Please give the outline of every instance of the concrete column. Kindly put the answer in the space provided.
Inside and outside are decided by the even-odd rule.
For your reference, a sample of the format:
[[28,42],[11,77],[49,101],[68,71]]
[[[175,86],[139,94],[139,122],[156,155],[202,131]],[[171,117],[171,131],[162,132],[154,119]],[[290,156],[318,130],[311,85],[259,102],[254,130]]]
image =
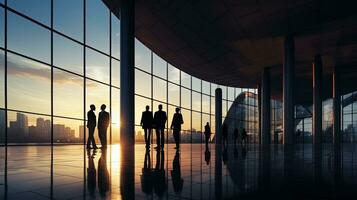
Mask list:
[[216,127],[215,134],[215,144],[217,145],[221,145],[222,143],[222,90],[221,88],[217,88],[215,91],[215,123]]
[[321,57],[320,55],[316,55],[314,59],[313,68],[313,142],[314,144],[318,144],[322,143],[322,62]]
[[121,119],[120,134],[121,172],[121,192],[123,199],[135,199],[135,172],[135,159],[134,155],[135,151],[134,146],[135,141],[134,114],[135,110],[134,109],[134,34],[135,20],[134,7],[135,9],[134,1],[128,0],[123,0],[121,3],[121,20],[120,48],[121,69],[120,74],[121,81],[120,100],[121,113],[120,114]]
[[261,108],[260,112],[261,114],[261,123],[260,128],[261,126],[261,144],[263,145],[267,145],[271,143],[271,136],[270,132],[271,126],[271,119],[270,110],[271,112],[270,105],[270,96],[271,92],[270,83],[270,70],[269,68],[265,68],[262,75],[261,88],[261,96],[260,94],[261,100]]
[[261,120],[262,122],[261,117],[261,112],[262,114],[261,110],[262,112],[261,107],[261,84],[258,84],[257,87],[258,95],[257,99],[258,107],[258,144],[261,144]]
[[341,107],[340,88],[340,80],[339,74],[335,68],[333,75],[333,143],[335,147],[339,148],[340,144],[340,139],[341,121]]
[[295,134],[294,127],[294,86],[295,54],[294,39],[292,36],[288,36],[285,38],[284,49],[284,53],[283,76],[283,120],[284,140],[284,144],[294,144],[294,138]]

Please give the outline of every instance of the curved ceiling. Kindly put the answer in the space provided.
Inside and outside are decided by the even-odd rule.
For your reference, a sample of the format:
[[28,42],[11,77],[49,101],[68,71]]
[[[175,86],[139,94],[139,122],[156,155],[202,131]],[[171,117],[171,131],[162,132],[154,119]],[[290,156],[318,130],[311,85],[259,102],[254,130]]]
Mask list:
[[[283,56],[283,42],[286,35],[291,34],[295,36],[296,68],[296,79],[305,81],[297,82],[297,87],[304,86],[311,80],[312,61],[315,54],[321,54],[323,59],[323,68],[325,76],[328,77],[334,66],[346,68],[355,68],[357,61],[357,2],[341,0],[274,0],[270,1],[262,0],[181,0],[172,1],[166,0],[137,0],[135,7],[135,36],[143,43],[168,62],[193,76],[212,82],[224,85],[239,87],[255,87],[260,82],[261,72],[264,67],[273,67],[272,80],[279,87],[280,83],[273,80],[280,80],[281,76]],[[118,14],[121,1],[103,0],[114,13]]]

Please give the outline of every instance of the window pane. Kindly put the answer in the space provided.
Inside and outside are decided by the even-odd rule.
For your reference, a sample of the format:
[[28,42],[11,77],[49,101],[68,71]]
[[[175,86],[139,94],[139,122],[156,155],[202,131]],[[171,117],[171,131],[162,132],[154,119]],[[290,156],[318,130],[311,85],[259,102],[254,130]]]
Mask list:
[[114,59],[112,59],[112,78],[111,82],[112,80],[112,85],[119,87],[120,87],[120,62]]
[[206,95],[202,95],[202,112],[206,113],[210,113],[210,97]]
[[210,95],[210,83],[206,81],[203,81],[202,79],[202,93],[209,95]]
[[4,10],[4,9],[0,7],[0,47],[4,47],[4,42],[5,32],[4,34],[5,26]]
[[[197,132],[201,131],[201,113],[196,112],[192,112],[192,129],[193,133],[191,134],[195,135],[195,132]],[[197,142],[197,140],[194,141]]]
[[8,108],[13,109],[39,113],[50,114],[51,106],[50,100],[51,92],[51,72],[50,67],[28,59],[8,53]]
[[[201,130],[204,131],[204,127],[208,121],[209,124],[210,122],[210,115],[204,114],[202,114],[202,123]],[[212,127],[210,123],[211,129]]]
[[56,143],[84,143],[83,136],[84,138],[84,121],[80,120],[75,120],[55,117],[54,119],[53,130],[53,142]]
[[182,130],[191,130],[191,111],[185,109],[181,109],[181,113],[184,119],[184,124],[182,126]]
[[8,6],[9,6],[22,13],[36,20],[49,26],[50,26],[51,8],[51,1],[49,0],[30,0],[32,1],[24,0],[8,0]]
[[86,1],[86,41],[88,45],[93,47],[108,54],[109,54],[109,22],[110,14],[108,9],[102,1],[94,0],[90,0]]
[[[5,116],[5,110],[0,110],[0,145],[4,145],[5,143],[5,131],[6,127]],[[0,155],[0,159],[1,157],[3,155]],[[0,170],[1,168],[3,166],[0,166]],[[0,162],[0,164],[4,164],[2,163]]]
[[211,97],[211,114],[213,114],[214,116],[215,112],[215,97]]
[[164,60],[160,57],[155,54],[153,54],[153,74],[160,77],[165,79],[166,80],[167,76],[166,78],[167,70],[167,64],[165,60]]
[[191,87],[191,76],[182,71],[181,72],[181,85],[185,87],[190,89]]
[[93,79],[106,83],[109,83],[109,70],[110,72],[109,63],[109,57],[88,48],[86,50],[86,76]]
[[235,93],[234,88],[230,87],[228,87],[228,100],[234,101],[235,97],[234,99],[235,96],[234,93],[234,91]]
[[50,117],[17,112],[12,112],[8,111],[8,142],[11,143],[51,143],[51,124]]
[[227,101],[227,87],[223,86],[219,86],[222,90],[222,99],[226,99]]
[[201,94],[196,92],[192,92],[192,110],[201,111]]
[[83,0],[54,0],[53,3],[54,10],[53,11],[53,17],[54,29],[55,29],[77,40],[82,42],[83,40]]
[[0,50],[0,108],[5,108],[5,62],[4,51]]
[[79,44],[57,34],[54,34],[53,49],[53,62],[55,66],[83,75],[83,46]]
[[111,38],[112,42],[111,46],[112,56],[119,59],[120,57],[120,20],[113,14],[111,14],[112,28],[111,27],[112,33],[110,34],[112,34]]
[[135,65],[136,67],[148,72],[151,73],[151,52],[146,46],[142,44],[139,40],[135,39]]
[[[147,105],[151,107],[151,100],[146,98],[145,98],[135,95],[135,125],[140,125],[141,117],[143,111],[145,111],[145,109],[146,105]],[[165,106],[164,109],[166,109]],[[155,107],[154,111],[156,109]],[[151,108],[150,110],[152,110]]]
[[83,78],[79,76],[60,70],[54,68],[53,80],[54,110],[54,115],[59,116],[71,117],[74,118],[83,119],[83,104],[84,100],[83,95]]
[[111,116],[112,126],[112,144],[119,143],[120,135],[119,136],[120,126],[120,90],[115,88],[112,88],[112,112]]
[[135,93],[138,94],[143,95],[147,97],[151,98],[151,76],[148,74],[144,72],[137,70],[135,70]]
[[196,91],[201,92],[201,80],[194,77],[192,77],[192,89]]
[[153,96],[155,100],[157,100],[161,101],[166,102],[166,96],[167,92],[166,85],[167,82],[165,81],[154,77],[153,82]]
[[169,88],[168,89],[168,103],[171,104],[179,106],[180,102],[180,95],[179,86],[169,83],[168,84]]
[[94,104],[96,107],[96,113],[99,113],[100,111],[100,107],[103,103],[104,104],[107,106],[106,111],[108,112],[110,111],[109,106],[109,86],[93,81],[87,79],[86,84],[86,111],[88,111],[91,104]]
[[168,65],[168,81],[175,82],[173,83],[180,84],[180,70],[169,64]]
[[8,12],[8,48],[14,51],[37,59],[45,62],[50,63],[50,31],[23,18],[11,12]]
[[191,91],[187,89],[183,88],[181,88],[181,106],[186,108],[191,109]]
[[215,91],[217,87],[217,85],[212,83],[211,84],[211,96],[215,96]]

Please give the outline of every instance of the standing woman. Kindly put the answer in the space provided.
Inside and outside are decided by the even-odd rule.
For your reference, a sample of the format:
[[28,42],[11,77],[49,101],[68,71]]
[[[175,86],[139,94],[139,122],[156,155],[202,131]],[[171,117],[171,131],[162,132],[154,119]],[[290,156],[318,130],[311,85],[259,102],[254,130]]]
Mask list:
[[208,148],[208,144],[211,134],[211,129],[209,123],[210,122],[207,122],[204,128],[205,128],[204,135],[205,133],[205,138],[206,150]]
[[171,125],[171,129],[173,130],[173,134],[175,141],[176,145],[175,149],[179,150],[180,140],[180,136],[181,126],[183,123],[183,118],[181,113],[180,112],[180,108],[176,108],[175,110],[176,112],[173,117]]

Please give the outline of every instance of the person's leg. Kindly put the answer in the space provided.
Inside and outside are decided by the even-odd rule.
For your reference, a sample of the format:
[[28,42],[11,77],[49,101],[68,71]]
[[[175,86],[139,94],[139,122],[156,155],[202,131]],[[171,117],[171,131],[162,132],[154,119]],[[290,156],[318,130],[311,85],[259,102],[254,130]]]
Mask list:
[[92,130],[88,129],[88,133],[87,144],[87,149],[91,148],[90,147],[91,141],[92,143],[91,138],[91,131]]
[[162,128],[160,132],[161,132],[161,148],[164,149],[165,137],[164,136],[165,130],[164,132],[165,128]]
[[176,150],[178,147],[178,145],[179,141],[177,140],[179,140],[177,132],[177,130],[173,130],[173,134],[176,146]]
[[104,145],[102,145],[106,150],[107,146],[107,129],[105,128],[102,133],[102,137],[103,143],[102,144]]
[[180,148],[181,140],[181,139],[180,135],[181,137],[180,132],[179,130],[177,134],[178,134],[178,148]]
[[155,148],[160,148],[160,128],[156,128],[156,133],[157,147]]
[[143,128],[144,130],[144,138],[146,146],[147,148],[148,146],[148,133],[147,135],[148,129],[147,128]]
[[147,141],[148,147],[150,147],[151,142],[151,138],[152,130],[150,127],[148,130],[148,143]]

